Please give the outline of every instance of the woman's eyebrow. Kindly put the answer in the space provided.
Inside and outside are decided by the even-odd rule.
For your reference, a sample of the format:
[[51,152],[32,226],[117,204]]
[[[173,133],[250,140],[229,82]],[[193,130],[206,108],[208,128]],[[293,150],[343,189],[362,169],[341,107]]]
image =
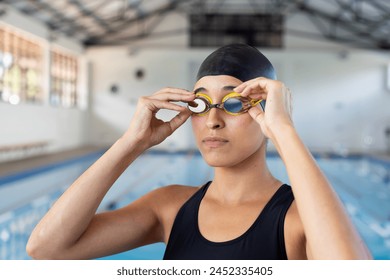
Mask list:
[[[221,89],[224,91],[234,91],[232,90],[238,86],[229,85],[227,86],[225,86]],[[194,93],[197,94],[199,92],[207,92],[207,88],[206,90],[204,87],[200,87],[196,89],[195,88]]]
[[200,87],[194,90],[194,94],[197,94],[199,92],[207,92],[207,91],[204,87]]
[[230,85],[228,86],[224,86],[223,89],[225,91],[233,91],[235,87],[236,88],[238,86],[234,86]]

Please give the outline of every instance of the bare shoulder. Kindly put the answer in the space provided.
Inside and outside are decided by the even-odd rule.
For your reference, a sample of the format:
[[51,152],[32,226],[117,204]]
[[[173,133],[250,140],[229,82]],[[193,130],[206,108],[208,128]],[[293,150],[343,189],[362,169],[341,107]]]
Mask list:
[[199,188],[199,187],[186,186],[182,185],[167,185],[169,186],[162,187],[154,190],[147,194],[144,198],[148,200],[148,204],[152,206],[156,211],[158,215],[163,211],[173,208],[180,208],[182,204],[190,198]]
[[167,185],[169,186],[162,187],[152,191],[151,193],[151,197],[159,199],[159,203],[163,205],[167,203],[169,204],[169,205],[173,203],[176,204],[176,203],[180,204],[181,201],[189,199],[198,189],[199,191],[199,187],[188,186],[182,185]]
[[153,206],[154,211],[163,229],[164,235],[164,241],[167,242],[169,237],[170,232],[173,225],[174,220],[178,212],[184,203],[199,190],[199,187],[186,186],[182,185],[170,185],[155,190],[149,193],[148,198]]
[[298,210],[297,206],[295,201],[293,201],[286,215],[284,228],[285,238],[285,243],[288,259],[307,259],[306,252],[306,240],[304,232],[303,226]]

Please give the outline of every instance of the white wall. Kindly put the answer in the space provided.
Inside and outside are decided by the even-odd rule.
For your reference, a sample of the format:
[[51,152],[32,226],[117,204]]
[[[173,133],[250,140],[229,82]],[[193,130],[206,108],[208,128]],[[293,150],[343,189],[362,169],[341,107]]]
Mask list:
[[[85,144],[87,140],[85,128],[87,127],[88,111],[85,105],[85,101],[87,93],[84,87],[79,89],[83,92],[82,100],[84,109],[68,109],[53,107],[48,104],[29,104],[11,105],[7,103],[0,102],[0,147],[16,144],[21,144],[39,141],[48,141],[49,145],[45,149],[37,150],[38,153],[63,150],[79,146]],[[27,36],[32,36],[36,39],[40,39],[49,47],[49,33],[46,27],[35,20],[12,9],[7,7],[7,11],[5,15],[0,18],[0,23],[15,27],[19,30],[26,33]],[[52,44],[63,47],[66,50],[76,54],[83,54],[84,50],[83,46],[79,43],[69,38],[57,36],[57,40]],[[0,161],[3,161],[31,155],[30,153],[10,152],[0,154]],[[81,69],[80,79],[85,80],[85,71]],[[86,62],[81,59],[81,68],[84,69]],[[45,89],[47,95],[48,89]]]
[[[188,50],[182,49],[167,50],[162,49],[140,50],[130,55],[127,48],[116,47],[114,48],[101,48],[91,49],[87,51],[88,58],[91,62],[91,72],[93,79],[91,85],[92,99],[91,108],[90,141],[96,144],[110,145],[119,137],[122,135],[128,126],[135,108],[138,98],[144,95],[150,95],[163,87],[168,86],[191,89],[191,83],[189,80],[189,66],[187,62],[191,57]],[[170,149],[185,149],[193,147],[191,137],[189,125],[186,125],[178,130],[175,134],[160,145],[159,148]],[[145,77],[141,80],[135,79],[135,73],[139,69],[145,70]],[[118,85],[119,89],[118,93],[114,95],[110,93],[110,86],[113,84]],[[163,112],[158,115],[165,119],[171,115],[167,112]]]
[[[312,150],[339,151],[344,148],[349,151],[386,150],[384,128],[390,124],[390,91],[386,88],[385,71],[389,56],[385,54],[359,50],[292,50],[267,50],[262,50],[274,63],[278,72],[278,78],[284,81],[292,91],[294,102],[294,117],[296,126],[305,142]],[[137,97],[144,95],[150,95],[162,87],[171,86],[192,89],[194,69],[211,50],[162,49],[146,48],[130,55],[126,48],[97,48],[88,50],[87,55],[93,66],[93,107],[92,141],[99,143],[112,143],[126,130],[134,110]],[[160,148],[176,147],[180,149],[192,147],[191,137],[186,133],[191,130],[187,125],[181,132],[172,136],[167,142],[162,144]],[[145,69],[146,77],[140,81],[135,79],[134,74],[137,68]],[[116,95],[109,94],[109,88],[112,83],[120,85],[120,92]]]

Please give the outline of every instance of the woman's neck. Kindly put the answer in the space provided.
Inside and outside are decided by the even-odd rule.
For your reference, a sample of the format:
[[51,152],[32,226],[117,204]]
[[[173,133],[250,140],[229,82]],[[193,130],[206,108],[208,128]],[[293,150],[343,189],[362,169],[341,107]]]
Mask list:
[[265,155],[265,146],[249,157],[244,161],[232,167],[216,167],[214,179],[210,188],[210,195],[217,199],[222,203],[236,204],[241,203],[262,197],[267,197],[272,193],[274,193],[276,188],[282,183],[272,176],[266,164]]

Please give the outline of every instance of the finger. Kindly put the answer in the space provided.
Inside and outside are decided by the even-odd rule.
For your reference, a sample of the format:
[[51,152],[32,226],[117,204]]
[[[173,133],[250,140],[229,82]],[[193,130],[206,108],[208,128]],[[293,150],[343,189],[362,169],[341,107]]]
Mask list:
[[188,95],[194,94],[192,93],[194,92],[184,89],[169,87],[165,87],[156,92],[154,95],[158,95],[162,93],[169,93],[167,92],[174,93]]
[[252,107],[248,112],[253,119],[258,123],[261,124],[261,121],[262,123],[264,117],[264,113],[260,108],[256,107]]
[[240,93],[249,85],[253,83],[254,79],[250,80],[249,80],[241,84],[235,88],[233,90],[238,93]]
[[252,93],[256,93],[263,92],[263,89],[259,87],[259,86],[258,82],[254,81],[253,81],[246,83],[236,90],[243,96],[245,96],[245,97]]
[[266,92],[263,88],[259,87],[259,85],[256,81],[256,83],[249,84],[245,87],[241,93],[242,96],[247,97],[249,96],[253,98],[255,94],[256,95],[266,94]]
[[167,92],[161,92],[153,95],[149,98],[160,100],[171,101],[181,101],[186,102],[191,101],[195,98],[195,94],[193,93],[189,93],[183,94],[185,93]]
[[247,83],[243,83],[241,84],[232,90],[235,92],[240,93],[241,93],[244,88],[246,87]]
[[266,100],[267,98],[267,93],[251,93],[246,96],[247,97],[251,98],[249,99],[258,100]]
[[147,104],[145,104],[147,108],[153,112],[156,112],[160,110],[161,109],[165,109],[177,111],[181,112],[187,110],[187,108],[183,106],[169,102],[170,101],[164,101],[153,99],[154,100],[150,100]]
[[258,86],[260,81],[263,83],[264,83],[269,79],[262,77],[259,77],[252,79],[245,82],[241,84],[235,88],[234,89],[235,92],[237,92],[241,93],[246,87],[250,85],[255,84]]
[[184,124],[187,119],[191,116],[191,112],[188,110],[181,112],[172,119],[169,123],[171,129],[171,133],[172,133],[183,124]]

